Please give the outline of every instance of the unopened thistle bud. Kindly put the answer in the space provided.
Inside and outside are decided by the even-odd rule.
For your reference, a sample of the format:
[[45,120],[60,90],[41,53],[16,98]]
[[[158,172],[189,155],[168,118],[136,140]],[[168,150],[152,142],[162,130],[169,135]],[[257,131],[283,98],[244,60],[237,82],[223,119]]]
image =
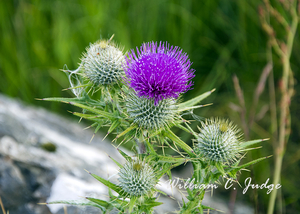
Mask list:
[[120,169],[119,174],[119,186],[123,189],[124,193],[129,195],[132,196],[142,196],[148,194],[153,189],[157,182],[156,179],[154,171],[150,165],[142,161],[136,160],[135,161],[129,162],[128,162]]
[[123,72],[123,63],[125,62],[125,58],[122,51],[111,41],[112,37],[110,40],[101,40],[91,45],[86,49],[86,53],[83,54],[82,60],[83,72],[84,76],[90,80],[95,86],[102,85],[110,85],[115,83],[120,80]]
[[155,104],[155,100],[142,97],[139,97],[134,91],[130,91],[126,97],[126,104],[128,116],[133,119],[133,122],[139,125],[139,127],[146,129],[155,130],[159,129],[166,126],[171,123],[174,119],[176,115],[176,100],[171,98],[162,100]]
[[224,163],[229,163],[235,160],[239,155],[241,149],[240,145],[240,141],[241,135],[239,130],[233,123],[223,119],[219,119],[215,119],[207,120],[206,123],[202,122],[202,127],[195,142],[197,142],[195,152],[200,156],[204,158],[209,161]]

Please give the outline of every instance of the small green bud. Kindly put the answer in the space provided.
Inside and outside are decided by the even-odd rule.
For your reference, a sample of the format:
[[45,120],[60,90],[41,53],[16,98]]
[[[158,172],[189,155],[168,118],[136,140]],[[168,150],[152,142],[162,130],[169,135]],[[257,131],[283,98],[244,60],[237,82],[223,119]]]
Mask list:
[[125,61],[124,53],[111,41],[112,37],[110,40],[101,40],[91,45],[86,49],[86,53],[83,54],[82,61],[83,72],[84,76],[90,80],[95,86],[102,85],[110,85],[115,83],[120,80],[123,73],[124,73],[123,69],[123,65]]
[[239,129],[231,122],[227,120],[221,119],[216,118],[216,119],[207,120],[206,123],[202,123],[202,127],[195,142],[197,142],[195,150],[198,155],[205,158],[206,160],[211,161],[223,163],[228,163],[235,160],[239,155],[241,149],[240,144],[240,139],[241,135]]
[[154,171],[150,165],[142,161],[137,160],[137,161],[128,162],[120,169],[119,174],[119,186],[123,189],[124,193],[129,195],[132,196],[141,196],[145,195],[150,192],[154,187],[157,182],[156,181],[155,175]]

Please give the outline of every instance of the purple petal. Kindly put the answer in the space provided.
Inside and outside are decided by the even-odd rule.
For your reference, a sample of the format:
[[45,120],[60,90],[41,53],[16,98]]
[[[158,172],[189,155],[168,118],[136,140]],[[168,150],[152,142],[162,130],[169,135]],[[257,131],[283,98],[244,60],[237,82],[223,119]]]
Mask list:
[[169,98],[177,98],[180,94],[189,90],[193,84],[191,80],[194,76],[194,71],[196,70],[190,68],[192,63],[190,61],[187,54],[183,52],[179,47],[175,46],[176,47],[171,46],[167,43],[160,42],[158,47],[157,43],[149,42],[150,43],[145,43],[138,49],[137,47],[137,56],[133,49],[129,53],[126,62],[125,72],[126,76],[126,81],[130,87],[131,87],[136,91],[139,96],[155,100],[155,104],[161,100]]

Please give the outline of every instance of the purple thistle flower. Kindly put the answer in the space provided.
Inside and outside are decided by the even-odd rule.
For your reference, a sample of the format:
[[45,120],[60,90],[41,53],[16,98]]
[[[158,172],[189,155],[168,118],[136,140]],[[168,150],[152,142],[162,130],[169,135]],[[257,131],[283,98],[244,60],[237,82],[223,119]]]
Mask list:
[[154,99],[156,104],[161,100],[169,98],[178,98],[179,94],[191,89],[192,84],[191,80],[194,76],[194,69],[190,69],[191,64],[187,54],[182,52],[182,51],[178,46],[173,47],[166,43],[159,42],[159,47],[156,42],[150,42],[142,45],[140,49],[136,48],[137,56],[133,49],[128,54],[126,61],[125,73],[127,77],[126,81],[130,87],[134,89],[140,97],[145,97],[149,99]]

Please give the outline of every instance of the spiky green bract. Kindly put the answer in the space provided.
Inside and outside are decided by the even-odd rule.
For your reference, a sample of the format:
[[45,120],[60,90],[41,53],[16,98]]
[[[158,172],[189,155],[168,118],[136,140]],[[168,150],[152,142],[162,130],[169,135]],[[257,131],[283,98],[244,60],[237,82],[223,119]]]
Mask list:
[[130,162],[128,162],[120,169],[119,174],[119,186],[123,189],[124,193],[129,195],[132,196],[137,196],[137,197],[145,195],[151,192],[157,182],[153,168],[150,165],[143,161],[139,160],[134,160]]
[[175,119],[177,110],[176,101],[174,98],[169,99],[165,99],[160,101],[156,104],[154,99],[150,99],[142,97],[137,96],[137,95],[132,89],[127,95],[126,99],[126,103],[127,111],[129,118],[132,118],[134,123],[138,125],[141,128],[155,130],[157,130],[166,126],[171,123]]
[[196,153],[205,159],[209,161],[220,163],[230,163],[236,160],[239,155],[241,149],[240,142],[241,135],[239,129],[231,122],[227,120],[215,118],[215,119],[206,120],[205,123],[201,122],[202,126],[198,135],[196,147]]
[[84,76],[90,80],[95,86],[102,85],[110,85],[115,83],[120,80],[123,72],[123,65],[125,61],[125,58],[122,51],[113,43],[109,40],[101,40],[91,45],[86,49],[86,53],[83,54],[82,60],[83,72]]

